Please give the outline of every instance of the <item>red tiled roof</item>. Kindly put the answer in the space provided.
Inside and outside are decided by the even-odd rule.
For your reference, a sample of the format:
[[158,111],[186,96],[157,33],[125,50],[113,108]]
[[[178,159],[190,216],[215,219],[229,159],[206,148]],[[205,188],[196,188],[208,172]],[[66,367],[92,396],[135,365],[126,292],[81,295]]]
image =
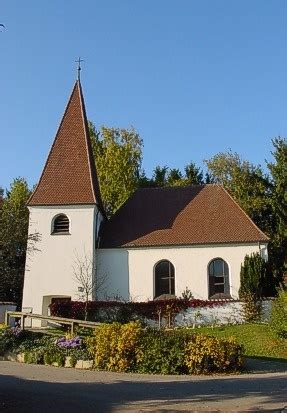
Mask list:
[[99,187],[89,134],[83,96],[80,81],[76,82],[51,149],[39,182],[35,190],[29,200],[28,205],[62,205],[85,204],[97,204],[102,210],[102,205]]
[[196,186],[165,188],[149,188],[137,190],[133,195],[102,228],[100,248],[129,247],[166,246],[223,243],[268,242],[268,238],[251,220],[233,199],[224,188],[218,185],[194,185]]

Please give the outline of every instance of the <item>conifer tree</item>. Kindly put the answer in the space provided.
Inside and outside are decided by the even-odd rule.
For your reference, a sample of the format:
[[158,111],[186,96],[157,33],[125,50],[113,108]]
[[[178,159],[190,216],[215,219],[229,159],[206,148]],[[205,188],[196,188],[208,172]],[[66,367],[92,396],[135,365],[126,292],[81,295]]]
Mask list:
[[287,270],[287,140],[283,138],[279,137],[272,140],[274,149],[273,154],[274,162],[267,164],[269,170],[271,175],[271,181],[270,185],[272,214],[273,220],[272,236],[270,242],[270,249],[272,253],[270,257],[273,270],[278,278],[281,279],[283,275]]

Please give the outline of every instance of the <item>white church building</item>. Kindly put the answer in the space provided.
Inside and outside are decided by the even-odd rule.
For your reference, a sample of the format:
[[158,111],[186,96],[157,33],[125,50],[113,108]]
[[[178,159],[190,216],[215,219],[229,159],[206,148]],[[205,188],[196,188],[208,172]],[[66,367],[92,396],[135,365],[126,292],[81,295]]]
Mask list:
[[147,301],[164,294],[180,296],[187,287],[198,299],[237,298],[240,285],[240,268],[246,254],[258,252],[266,259],[268,238],[252,221],[223,187],[216,185],[199,185],[182,187],[138,189],[126,202],[111,219],[107,221],[101,198],[96,166],[93,157],[81,84],[77,79],[38,184],[28,203],[30,215],[29,222],[29,234],[39,236],[33,251],[27,257],[23,296],[23,309],[40,314],[47,314],[50,303],[58,299],[77,300],[82,287],[74,275],[75,263],[91,256],[94,277],[106,281],[105,291],[92,299],[119,296],[126,300]]

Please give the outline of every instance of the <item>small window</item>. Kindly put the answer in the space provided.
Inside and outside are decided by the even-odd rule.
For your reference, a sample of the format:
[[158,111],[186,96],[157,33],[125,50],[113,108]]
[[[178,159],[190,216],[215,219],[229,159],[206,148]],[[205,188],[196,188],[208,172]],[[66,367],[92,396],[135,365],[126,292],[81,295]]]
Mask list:
[[230,298],[229,270],[228,266],[226,262],[220,258],[212,260],[209,266],[209,298]]
[[158,297],[163,294],[174,295],[175,291],[175,273],[173,264],[167,260],[163,260],[156,264],[155,269],[155,298]]
[[52,234],[69,234],[70,225],[69,220],[69,219],[66,215],[62,214],[61,214],[57,216],[56,216],[54,220],[53,225]]

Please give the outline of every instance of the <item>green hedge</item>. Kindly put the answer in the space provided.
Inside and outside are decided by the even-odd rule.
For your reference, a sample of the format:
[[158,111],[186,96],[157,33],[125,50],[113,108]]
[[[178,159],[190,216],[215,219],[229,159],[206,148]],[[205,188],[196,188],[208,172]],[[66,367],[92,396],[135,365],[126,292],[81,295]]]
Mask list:
[[242,355],[243,351],[242,346],[237,344],[234,339],[221,339],[204,335],[193,334],[190,330],[185,329],[173,330],[165,330],[143,329],[138,322],[133,322],[123,325],[117,323],[101,325],[96,331],[94,337],[87,338],[88,351],[93,354],[95,367],[102,370],[125,372],[132,372],[160,374],[207,374],[213,372],[227,372],[239,370],[242,366],[243,360]]

